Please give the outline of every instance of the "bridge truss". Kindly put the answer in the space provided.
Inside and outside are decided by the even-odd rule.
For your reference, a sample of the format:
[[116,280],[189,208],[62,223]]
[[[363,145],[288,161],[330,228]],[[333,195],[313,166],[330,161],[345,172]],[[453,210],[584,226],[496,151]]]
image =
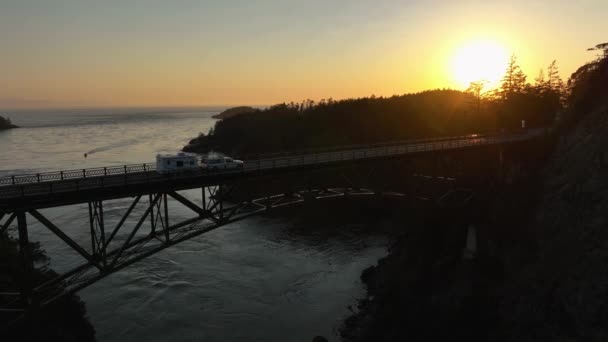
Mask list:
[[[191,200],[176,191],[158,192],[135,196],[116,224],[109,225],[105,220],[104,200],[88,202],[88,238],[90,245],[86,246],[78,242],[41,212],[35,208],[9,213],[0,213],[0,234],[15,234],[19,244],[19,260],[22,272],[15,273],[14,291],[0,293],[0,312],[25,315],[28,310],[44,307],[66,295],[74,293],[138,261],[179,243],[229,224],[269,210],[312,200],[340,197],[379,195],[397,197],[406,197],[402,192],[388,192],[348,186],[339,188],[303,189],[255,198],[236,200],[231,195],[236,186],[229,184],[200,187],[200,202]],[[80,256],[80,265],[38,283],[33,273],[35,267],[27,226],[35,221],[51,232]],[[192,217],[175,222],[171,218],[170,201],[188,209]],[[437,179],[451,188],[453,179]],[[136,207],[145,211],[136,214]],[[351,181],[343,177],[345,184]]]

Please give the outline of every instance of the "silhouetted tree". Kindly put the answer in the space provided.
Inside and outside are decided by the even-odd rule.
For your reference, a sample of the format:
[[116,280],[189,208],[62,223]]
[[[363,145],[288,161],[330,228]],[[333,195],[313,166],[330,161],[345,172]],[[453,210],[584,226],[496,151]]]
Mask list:
[[542,93],[546,91],[548,87],[547,80],[545,79],[544,70],[540,69],[538,76],[535,79],[535,86],[534,84],[535,89]]
[[508,64],[507,69],[503,78],[502,83],[500,90],[501,99],[506,100],[511,97],[515,94],[523,92],[526,86],[526,76],[523,72],[520,67],[517,63],[517,57],[514,55],[512,55]]
[[487,82],[482,80],[483,81],[471,82],[470,84],[466,91],[466,92],[471,94],[475,97],[477,104],[477,112],[479,112],[479,106],[481,102],[481,100],[483,96],[484,95],[483,90]]
[[606,43],[605,43],[598,44],[594,47],[587,49],[589,51],[601,51],[601,53],[602,54],[598,55],[598,61],[604,58],[608,57],[608,42]]
[[562,92],[564,87],[564,83],[559,75],[558,68],[556,64],[556,63],[555,59],[549,66],[547,70],[547,84],[550,89],[556,92]]

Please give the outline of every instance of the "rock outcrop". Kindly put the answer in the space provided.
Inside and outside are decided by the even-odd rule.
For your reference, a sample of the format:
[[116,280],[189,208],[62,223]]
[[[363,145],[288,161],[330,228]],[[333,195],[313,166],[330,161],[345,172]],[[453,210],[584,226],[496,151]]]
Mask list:
[[10,129],[14,128],[18,128],[19,127],[11,123],[11,121],[9,118],[5,118],[1,116],[0,117],[0,130]]

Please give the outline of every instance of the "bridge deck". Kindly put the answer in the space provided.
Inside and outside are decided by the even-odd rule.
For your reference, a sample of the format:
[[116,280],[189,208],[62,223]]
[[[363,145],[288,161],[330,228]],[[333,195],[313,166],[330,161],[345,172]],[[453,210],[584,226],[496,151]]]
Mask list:
[[491,136],[476,135],[421,141],[404,142],[386,146],[283,156],[279,157],[246,160],[244,168],[239,170],[209,171],[204,170],[164,175],[156,173],[154,164],[148,164],[103,168],[63,171],[46,173],[0,177],[0,211],[10,211],[15,208],[26,207],[42,208],[77,203],[82,203],[92,200],[109,199],[135,195],[147,191],[165,190],[169,189],[173,191],[194,188],[215,183],[219,180],[228,180],[287,171],[288,169],[319,168],[332,164],[380,158],[389,158],[409,154],[459,149],[527,140],[542,134],[543,130],[531,130],[524,133]]

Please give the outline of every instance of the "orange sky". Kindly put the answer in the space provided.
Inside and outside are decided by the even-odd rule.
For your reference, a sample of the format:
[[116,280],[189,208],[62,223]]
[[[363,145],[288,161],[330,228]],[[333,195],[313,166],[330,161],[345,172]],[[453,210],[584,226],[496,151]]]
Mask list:
[[487,1],[448,1],[430,0],[420,4],[403,1],[254,1],[75,1],[61,0],[51,1],[11,0],[0,3],[0,41],[3,47],[0,68],[0,108],[23,107],[102,106],[169,106],[263,104],[311,99],[390,95],[441,87],[463,88],[453,77],[452,62],[457,50],[468,42],[482,39],[496,42],[510,54],[514,52],[531,80],[555,58],[565,79],[579,66],[594,57],[586,48],[607,40],[608,23],[603,19],[608,12],[608,2],[602,0],[560,1],[513,1],[503,4],[492,4]]

